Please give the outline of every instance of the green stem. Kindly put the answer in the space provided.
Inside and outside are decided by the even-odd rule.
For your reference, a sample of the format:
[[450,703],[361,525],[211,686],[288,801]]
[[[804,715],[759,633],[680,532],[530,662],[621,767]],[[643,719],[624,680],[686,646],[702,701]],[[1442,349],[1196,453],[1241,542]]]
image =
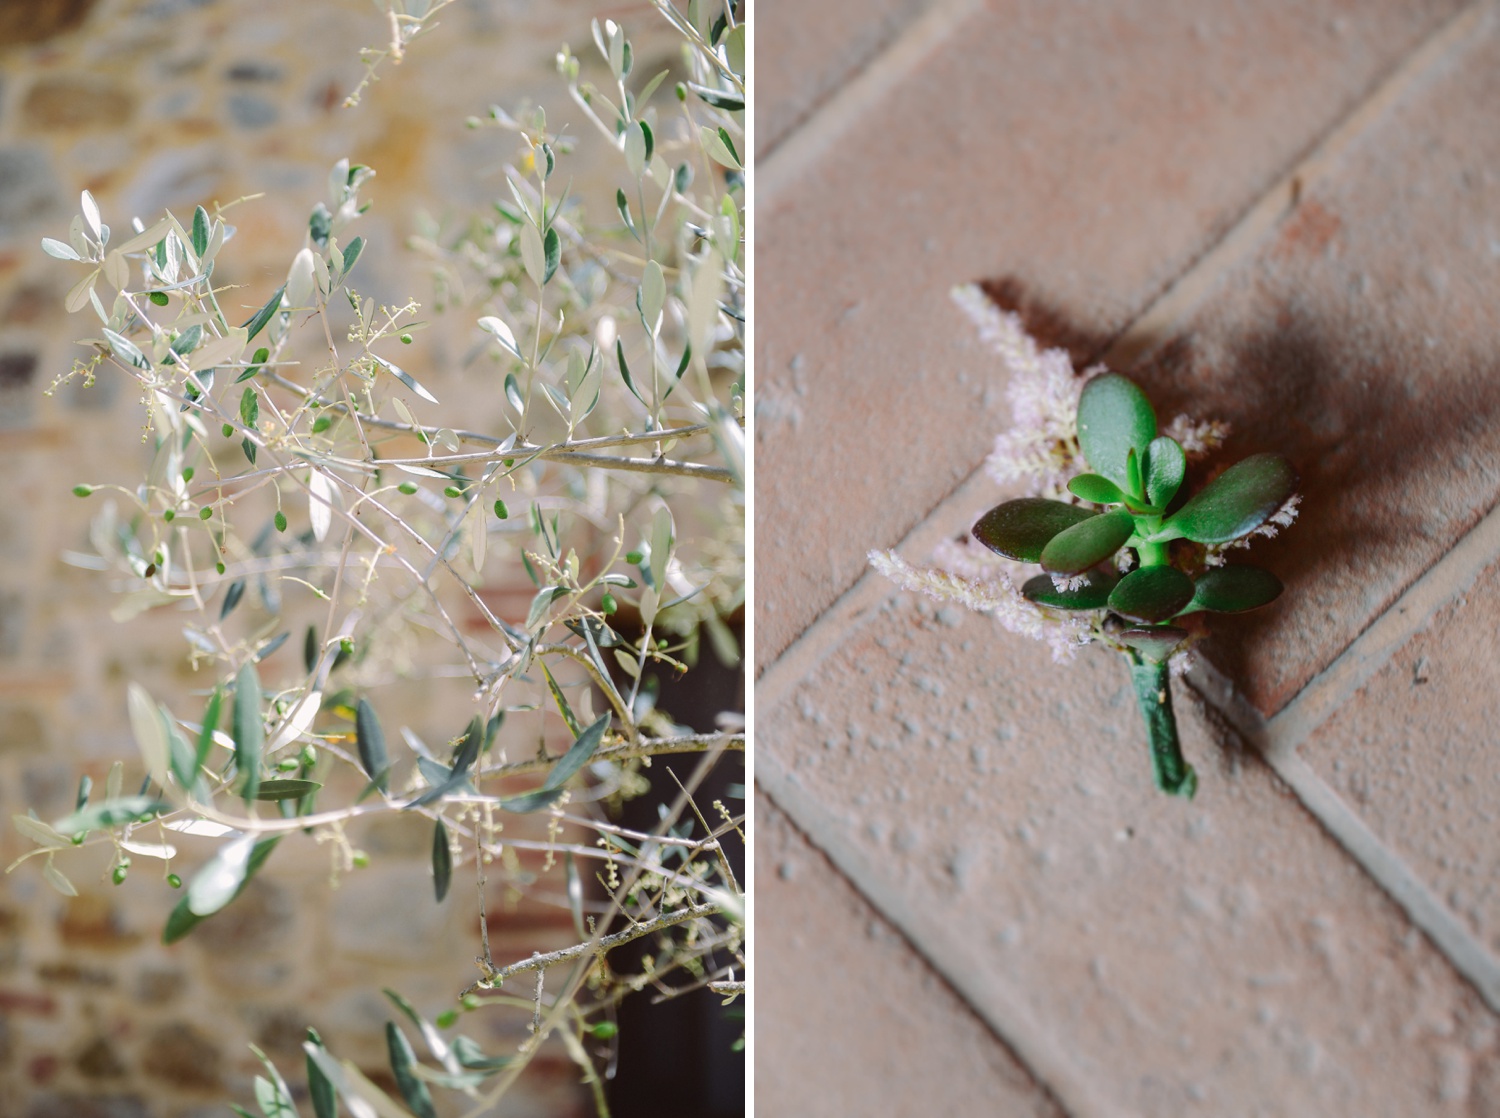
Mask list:
[[1148,543],[1144,542],[1136,546],[1139,563],[1141,568],[1168,565],[1170,561],[1168,543]]
[[1146,725],[1156,786],[1163,792],[1191,799],[1196,792],[1197,780],[1195,772],[1185,759],[1181,751],[1171,699],[1168,661],[1152,662],[1133,651],[1127,654],[1133,687]]

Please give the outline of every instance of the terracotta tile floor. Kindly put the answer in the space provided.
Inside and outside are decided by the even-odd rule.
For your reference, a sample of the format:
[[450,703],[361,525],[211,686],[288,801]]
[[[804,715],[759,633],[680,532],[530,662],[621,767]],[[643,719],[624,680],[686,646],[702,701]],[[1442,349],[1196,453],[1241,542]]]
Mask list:
[[[759,11],[756,270],[757,783],[763,807],[757,841],[756,1077],[762,1114],[1500,1115],[1500,648],[1500,150],[1500,4],[1490,3],[956,0],[867,6],[836,0],[806,18],[784,1]],[[869,548],[893,547],[915,563],[1005,495],[979,468],[995,434],[1009,423],[1004,376],[947,294],[981,280],[1082,365],[1101,358],[1141,381],[1167,416],[1187,409],[1233,422],[1230,458],[1277,448],[1303,476],[1302,520],[1256,552],[1289,589],[1272,609],[1219,627],[1202,668],[1176,686],[1184,743],[1202,784],[1190,805],[1155,793],[1124,668],[1092,648],[1066,669],[987,619],[904,596],[864,566]]]

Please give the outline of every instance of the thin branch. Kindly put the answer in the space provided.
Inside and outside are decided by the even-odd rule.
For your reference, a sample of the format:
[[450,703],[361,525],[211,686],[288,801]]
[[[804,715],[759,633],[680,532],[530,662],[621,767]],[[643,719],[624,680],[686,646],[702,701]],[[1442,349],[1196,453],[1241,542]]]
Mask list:
[[[590,757],[591,762],[628,760],[641,757],[704,752],[715,749],[745,751],[746,739],[743,733],[731,734],[719,733],[688,735],[672,738],[644,739],[638,744],[625,743],[620,745],[601,748]],[[556,755],[508,763],[475,773],[476,778],[489,778],[543,770],[553,765],[559,759]]]
[[597,957],[613,948],[687,921],[722,914],[723,906],[715,904],[702,904],[663,914],[650,921],[635,924],[620,932],[548,953],[534,953],[530,958],[496,970],[488,980],[479,980],[463,992],[462,997],[477,989],[498,987],[507,978],[523,972],[543,970],[556,964],[590,956]]

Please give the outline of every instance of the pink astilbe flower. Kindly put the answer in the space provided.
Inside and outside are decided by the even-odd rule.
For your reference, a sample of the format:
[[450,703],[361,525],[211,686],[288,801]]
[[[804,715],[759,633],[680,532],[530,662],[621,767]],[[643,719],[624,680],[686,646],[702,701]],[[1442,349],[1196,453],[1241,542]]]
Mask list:
[[953,290],[952,299],[977,327],[981,338],[1001,359],[1002,366],[1009,376],[1007,394],[1013,417],[1012,429],[999,435],[985,466],[992,477],[1003,486],[1021,482],[1027,495],[1064,497],[1066,481],[1077,472],[1080,458],[1075,435],[1078,401],[1083,382],[1103,368],[1092,369],[1082,378],[1076,375],[1067,352],[1060,349],[1042,350],[1026,332],[1017,314],[1000,310],[974,285],[963,285]]
[[1231,432],[1230,426],[1227,422],[1216,420],[1197,421],[1186,415],[1177,415],[1166,427],[1162,433],[1175,439],[1181,445],[1188,459],[1200,458],[1221,447]]
[[871,551],[867,557],[874,569],[904,589],[921,593],[935,600],[956,603],[994,618],[1009,632],[1042,641],[1049,646],[1054,661],[1060,663],[1072,660],[1079,647],[1091,639],[1092,626],[1081,619],[1055,617],[1022,596],[1008,576],[998,571],[988,578],[969,577],[936,567],[915,567],[891,551]]

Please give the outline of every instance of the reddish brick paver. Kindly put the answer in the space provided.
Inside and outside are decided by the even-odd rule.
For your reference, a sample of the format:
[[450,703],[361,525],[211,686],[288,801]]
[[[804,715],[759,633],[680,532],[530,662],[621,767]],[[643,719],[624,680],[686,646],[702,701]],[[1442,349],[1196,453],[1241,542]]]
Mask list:
[[757,923],[757,952],[772,964],[759,973],[756,985],[756,1094],[759,1113],[834,1118],[871,1114],[920,1114],[933,1098],[941,1098],[950,1114],[1003,1114],[1011,1118],[1061,1118],[1061,1112],[984,1025],[767,799],[757,801],[759,873],[756,902],[783,915]]
[[932,0],[825,0],[812,4],[794,0],[765,0],[756,7],[755,129],[757,158],[771,150],[800,122],[812,114],[925,10],[937,6]]
[[[818,112],[773,153],[757,243],[757,778],[763,790],[1073,1115],[1500,1114],[1500,841],[1494,838],[1500,774],[1495,758],[1500,610],[1500,379],[1500,131],[1500,18],[1495,5],[1139,5],[1113,0],[1083,18],[1065,5],[993,4],[896,77],[812,155]],[[896,595],[864,574],[864,551],[897,544],[915,562],[1002,494],[975,471],[1006,416],[1002,374],[946,299],[952,283],[991,278],[1040,332],[1082,357],[1106,352],[1142,380],[1167,416],[1184,409],[1235,423],[1227,458],[1276,448],[1304,475],[1303,521],[1252,556],[1286,575],[1289,593],[1270,611],[1217,625],[1206,672],[1176,686],[1185,748],[1202,781],[1190,805],[1153,791],[1141,728],[1121,663],[1095,648],[1067,668],[983,618]],[[761,976],[777,967],[808,906],[774,883],[760,892]],[[760,883],[774,876],[774,825],[760,832]],[[833,1004],[803,985],[802,1013]],[[761,1028],[776,1027],[776,1001],[759,1004]]]
[[[1070,6],[1039,2],[996,5],[961,21],[952,36],[796,175],[772,158],[763,169],[778,186],[757,201],[756,296],[760,328],[756,355],[758,587],[757,656],[764,667],[862,574],[865,549],[897,542],[980,461],[1007,415],[993,360],[947,300],[952,285],[982,278],[1008,278],[1037,308],[1056,310],[1076,351],[1095,352],[1229,228],[1244,209],[1458,4],[1361,4],[1356,19],[1342,3],[1269,3],[1250,6],[1116,1],[1083,14]],[[826,522],[808,494],[835,495],[838,517]]]
[[1491,567],[1465,597],[1446,608],[1303,746],[1303,754],[1385,842],[1414,864],[1433,889],[1490,949],[1500,951],[1500,761],[1495,751],[1500,720],[1500,567]]
[[[1165,799],[1152,788],[1142,732],[1122,664],[1104,650],[1089,650],[1065,671],[1054,669],[1037,647],[975,615],[946,613],[909,601],[878,611],[780,705],[760,712],[758,772],[772,796],[798,805],[811,833],[1014,1045],[1024,1058],[1056,1059],[1068,1077],[1048,1082],[1070,1111],[1138,1114],[1239,1113],[1249,1099],[1277,1100],[1286,1114],[1416,1114],[1443,1090],[1438,1070],[1445,1060],[1461,1060],[1500,1090],[1500,1033],[1480,999],[1253,755],[1216,736],[1189,702],[1179,703],[1186,750],[1203,784],[1191,805]],[[758,913],[764,925],[798,925],[805,917],[763,893]]]
[[1385,115],[1316,183],[1253,257],[1227,275],[1158,361],[1139,370],[1140,378],[1168,407],[1183,402],[1234,422],[1236,454],[1274,447],[1297,463],[1303,478],[1303,524],[1257,551],[1288,579],[1289,595],[1276,609],[1227,623],[1213,655],[1266,715],[1279,709],[1500,499],[1500,213],[1500,138],[1487,107],[1500,102],[1500,37],[1493,20]]

